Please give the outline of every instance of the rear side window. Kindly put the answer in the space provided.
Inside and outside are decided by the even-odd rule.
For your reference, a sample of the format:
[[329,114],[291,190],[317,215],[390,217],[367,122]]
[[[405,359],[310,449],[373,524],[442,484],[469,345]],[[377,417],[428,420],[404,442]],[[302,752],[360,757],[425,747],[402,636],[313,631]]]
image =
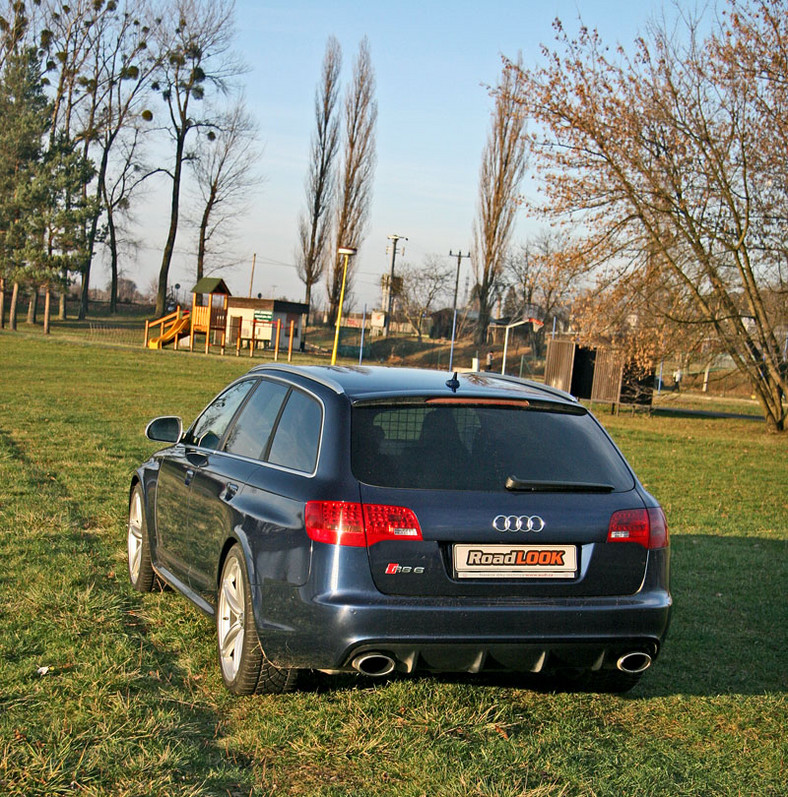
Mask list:
[[276,429],[268,458],[269,463],[311,474],[315,468],[319,447],[322,424],[322,409],[319,402],[300,390],[292,389]]
[[386,487],[491,491],[505,491],[507,478],[529,481],[580,483],[607,483],[619,491],[633,488],[633,478],[618,451],[590,416],[540,410],[493,406],[425,406],[354,407],[352,418],[352,467],[355,476],[362,482]]
[[230,432],[225,443],[225,451],[237,455],[257,459],[262,458],[268,446],[271,433],[288,390],[287,386],[281,383],[263,380],[247,402]]

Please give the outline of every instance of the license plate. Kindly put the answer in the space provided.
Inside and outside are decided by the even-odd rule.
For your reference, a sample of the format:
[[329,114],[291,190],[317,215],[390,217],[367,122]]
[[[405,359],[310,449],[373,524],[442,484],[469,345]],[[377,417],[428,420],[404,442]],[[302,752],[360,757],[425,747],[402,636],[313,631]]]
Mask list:
[[460,579],[483,578],[533,578],[566,579],[575,577],[577,569],[577,555],[575,546],[549,545],[455,545],[453,552],[455,576]]

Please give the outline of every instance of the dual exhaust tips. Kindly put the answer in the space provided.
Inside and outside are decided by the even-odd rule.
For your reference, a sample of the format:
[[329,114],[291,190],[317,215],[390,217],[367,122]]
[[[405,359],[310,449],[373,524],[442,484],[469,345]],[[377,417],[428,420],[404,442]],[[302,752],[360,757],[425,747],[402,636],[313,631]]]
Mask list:
[[[396,661],[389,654],[378,652],[366,652],[355,657],[352,662],[352,667],[361,674],[371,677],[384,677],[392,673],[396,667]],[[616,663],[616,668],[620,671],[630,674],[639,674],[648,669],[652,663],[652,657],[647,653],[640,651],[633,651],[621,656]]]

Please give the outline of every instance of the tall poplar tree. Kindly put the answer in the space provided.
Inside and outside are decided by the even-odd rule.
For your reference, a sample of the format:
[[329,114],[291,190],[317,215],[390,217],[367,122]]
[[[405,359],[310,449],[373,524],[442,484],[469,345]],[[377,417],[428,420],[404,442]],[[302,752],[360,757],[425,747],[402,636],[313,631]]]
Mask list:
[[[328,282],[328,295],[331,319],[335,319],[339,308],[344,266],[343,257],[335,253],[341,247],[359,248],[364,239],[369,210],[376,157],[375,132],[377,117],[377,103],[375,99],[375,78],[367,39],[363,38],[353,70],[352,81],[345,96],[343,142],[343,156],[338,189],[339,193],[335,232],[333,263]],[[345,301],[349,295],[353,277],[354,259],[350,259],[348,265]]]
[[316,92],[314,107],[316,124],[311,145],[309,172],[306,182],[306,209],[299,218],[297,264],[299,278],[305,283],[305,303],[310,306],[313,287],[321,278],[330,259],[329,249],[336,191],[335,163],[339,142],[339,121],[336,111],[339,94],[339,84],[342,55],[339,41],[333,35],[327,42],[320,83]]

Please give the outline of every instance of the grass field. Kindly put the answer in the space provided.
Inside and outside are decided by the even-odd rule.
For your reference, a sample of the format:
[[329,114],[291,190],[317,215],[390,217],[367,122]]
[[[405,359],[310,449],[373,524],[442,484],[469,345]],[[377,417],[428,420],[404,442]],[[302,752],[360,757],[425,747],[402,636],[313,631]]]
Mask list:
[[744,420],[634,415],[600,415],[642,479],[666,508],[672,535],[675,614],[664,654],[629,696],[567,693],[520,678],[483,680],[466,677],[319,680],[293,695],[232,699],[223,690],[215,661],[213,625],[173,592],[136,595],[127,583],[125,547],[128,484],[133,468],[155,448],[142,434],[152,416],[174,411],[190,421],[219,388],[249,367],[248,360],[105,346],[0,331],[0,794],[15,797],[42,795],[357,795],[541,797],[652,795],[786,795],[787,675],[788,439],[769,436],[763,423]]

